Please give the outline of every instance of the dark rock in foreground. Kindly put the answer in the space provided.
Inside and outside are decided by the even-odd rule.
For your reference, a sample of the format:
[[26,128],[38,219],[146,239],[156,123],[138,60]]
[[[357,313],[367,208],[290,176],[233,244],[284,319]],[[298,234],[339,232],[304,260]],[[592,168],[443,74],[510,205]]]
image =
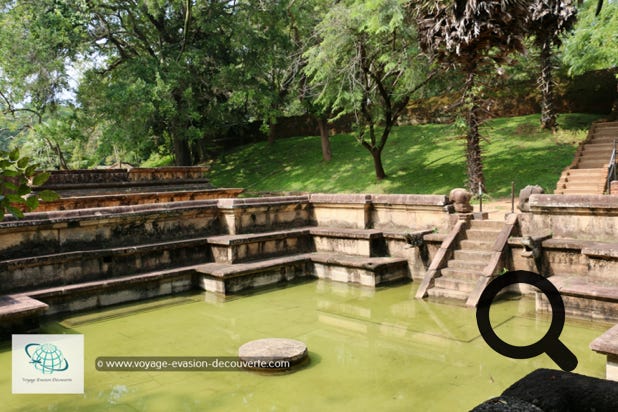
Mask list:
[[514,411],[574,412],[579,411],[613,412],[618,410],[618,382],[595,378],[573,373],[547,369],[538,369],[521,379],[505,390],[501,396],[487,401],[473,409],[474,412],[505,411]]

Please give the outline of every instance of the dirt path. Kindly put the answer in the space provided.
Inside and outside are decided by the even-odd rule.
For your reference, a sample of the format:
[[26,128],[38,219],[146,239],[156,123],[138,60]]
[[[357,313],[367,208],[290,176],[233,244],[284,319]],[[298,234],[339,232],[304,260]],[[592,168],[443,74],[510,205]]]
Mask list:
[[[501,198],[499,199],[494,199],[490,201],[483,201],[483,212],[487,212],[489,215],[489,219],[494,220],[503,220],[506,214],[511,212],[511,198]],[[479,212],[479,203],[473,204],[474,208],[474,212]],[[515,214],[520,212],[517,208],[517,199],[515,199],[515,203],[514,208]]]

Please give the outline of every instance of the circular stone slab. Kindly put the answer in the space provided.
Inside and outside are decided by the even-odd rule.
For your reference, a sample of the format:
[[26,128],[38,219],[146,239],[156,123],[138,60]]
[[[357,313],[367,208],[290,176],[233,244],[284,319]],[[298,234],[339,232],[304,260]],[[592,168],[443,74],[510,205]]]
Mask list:
[[239,358],[244,361],[248,362],[247,369],[270,370],[274,371],[287,370],[300,365],[308,358],[308,352],[307,347],[304,343],[297,340],[282,338],[265,338],[251,341],[242,345],[239,349]]

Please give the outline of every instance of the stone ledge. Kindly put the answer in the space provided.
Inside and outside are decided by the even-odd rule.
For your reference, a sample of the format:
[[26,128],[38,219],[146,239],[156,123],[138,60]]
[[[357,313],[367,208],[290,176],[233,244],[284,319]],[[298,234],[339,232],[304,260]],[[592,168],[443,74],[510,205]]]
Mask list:
[[309,199],[310,203],[315,204],[367,204],[371,202],[371,195],[367,194],[310,194]]
[[308,203],[309,199],[309,196],[282,196],[280,197],[248,198],[237,198],[219,199],[217,204],[220,209],[228,209],[252,207],[259,207],[263,206],[267,207],[271,205],[293,204]]
[[347,228],[325,227],[311,227],[309,230],[310,234],[315,236],[339,238],[354,239],[374,239],[382,237],[382,231],[374,229],[361,229]]
[[0,228],[14,228],[31,226],[45,224],[59,224],[77,221],[81,222],[93,220],[106,219],[121,219],[125,217],[130,216],[149,214],[158,212],[163,213],[173,213],[179,211],[189,210],[196,211],[202,209],[216,209],[218,200],[200,200],[198,201],[189,201],[166,203],[159,203],[95,208],[70,210],[66,211],[42,212],[26,213],[24,219],[17,219],[10,216],[6,217],[4,221],[0,222]]
[[423,240],[427,240],[426,238],[431,235],[434,235],[435,229],[431,228],[432,229],[421,229],[409,231],[405,231],[385,230],[382,231],[383,237],[386,239],[399,240],[408,241],[410,237],[415,238],[420,236]]
[[27,296],[17,295],[9,295],[5,296],[0,296],[0,320],[4,322],[18,318],[26,317],[32,315],[38,315],[46,311],[48,307],[48,305],[44,303]]
[[234,235],[229,235],[213,236],[208,238],[208,244],[222,246],[231,246],[271,240],[275,240],[284,239],[288,237],[309,236],[311,228],[305,227],[295,228],[295,229],[258,233],[254,233]]
[[235,197],[242,193],[243,189],[205,189],[189,190],[183,187],[180,191],[178,186],[174,186],[167,190],[148,191],[102,194],[94,194],[82,195],[78,194],[68,195],[61,193],[61,198],[55,201],[41,202],[35,211],[40,212],[49,212],[81,209],[128,206],[147,204],[194,201],[206,200]]
[[77,284],[49,288],[26,292],[15,296],[26,296],[41,299],[71,295],[77,295],[95,291],[111,289],[121,289],[125,286],[138,284],[153,281],[173,278],[181,276],[192,276],[199,265],[187,266],[135,275],[114,278],[97,281],[86,282]]
[[559,239],[555,238],[551,238],[543,241],[542,246],[543,248],[554,249],[566,249],[581,250],[586,248],[593,247],[599,244],[599,242],[590,240],[583,240],[568,238]]
[[430,233],[428,234],[423,236],[423,239],[427,242],[437,243],[441,243],[448,238],[449,234],[447,233]]
[[233,277],[242,276],[248,273],[257,272],[279,266],[295,263],[309,262],[311,260],[310,255],[312,254],[300,254],[274,258],[251,262],[230,264],[224,263],[210,263],[199,265],[195,268],[198,273],[224,279]]
[[162,249],[167,250],[189,246],[193,246],[201,244],[205,244],[209,241],[209,237],[187,239],[149,244],[143,244],[135,246],[117,247],[102,249],[67,252],[63,252],[55,254],[27,257],[0,261],[0,271],[5,265],[8,270],[13,270],[20,267],[30,267],[39,266],[42,264],[49,264],[72,261],[90,257],[94,258],[115,255],[131,255],[153,251]]
[[533,211],[539,211],[547,209],[557,209],[572,210],[574,214],[577,209],[586,209],[588,215],[593,213],[588,209],[596,209],[604,212],[608,212],[618,213],[618,198],[613,196],[599,195],[560,195],[532,194],[529,200],[530,209]]
[[448,205],[449,203],[447,196],[441,195],[424,195],[402,194],[379,194],[370,196],[371,202],[375,205],[390,205],[413,206],[433,206],[442,207]]
[[618,243],[597,243],[595,245],[583,248],[581,253],[588,256],[592,257],[608,259],[614,259],[618,258]]
[[618,302],[618,285],[608,285],[591,281],[588,279],[580,277],[575,277],[557,276],[555,275],[548,278],[562,294],[590,298],[615,302]]
[[611,328],[602,335],[597,338],[590,344],[590,348],[594,351],[602,354],[611,355],[618,355],[618,324]]
[[227,278],[241,276],[253,272],[257,272],[279,266],[295,263],[309,262],[355,268],[363,269],[373,271],[378,271],[388,267],[389,265],[399,263],[408,265],[406,258],[378,257],[367,257],[339,254],[320,252],[315,252],[267,259],[253,262],[232,264],[212,263],[203,264],[196,267],[198,273],[220,278]]
[[384,269],[393,264],[405,264],[407,267],[407,259],[403,258],[383,257],[369,257],[338,254],[321,252],[317,252],[309,255],[312,262],[316,263],[346,267],[363,269],[371,271],[379,271]]
[[148,180],[126,181],[107,182],[95,183],[74,183],[54,184],[52,183],[37,187],[37,190],[41,189],[52,190],[61,192],[70,191],[98,191],[98,189],[113,189],[123,191],[133,189],[137,189],[157,187],[164,187],[193,186],[198,184],[203,187],[211,187],[209,179],[202,179],[180,180]]

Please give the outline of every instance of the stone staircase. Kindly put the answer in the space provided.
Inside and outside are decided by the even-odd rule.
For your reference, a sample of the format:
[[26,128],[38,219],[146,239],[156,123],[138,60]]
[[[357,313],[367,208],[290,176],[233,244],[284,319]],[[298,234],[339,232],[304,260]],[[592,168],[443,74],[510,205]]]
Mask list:
[[614,146],[614,142],[618,137],[618,122],[605,122],[593,124],[585,141],[581,143],[575,155],[574,161],[563,171],[556,187],[555,194],[603,194],[606,189],[606,182],[610,158]]
[[469,228],[465,230],[458,248],[454,250],[453,257],[448,260],[446,267],[440,270],[441,276],[435,279],[434,287],[428,290],[428,296],[433,297],[441,297],[466,301],[475,288],[478,281],[489,264],[493,255],[492,248],[500,234],[504,225],[503,221],[493,221],[471,220]]
[[485,287],[505,266],[504,252],[508,247],[508,239],[517,223],[517,214],[510,214],[505,221],[481,220],[460,221],[456,224],[435,255],[424,279],[418,289],[416,297],[421,299],[426,297],[459,301],[467,306],[476,306],[481,293]]

